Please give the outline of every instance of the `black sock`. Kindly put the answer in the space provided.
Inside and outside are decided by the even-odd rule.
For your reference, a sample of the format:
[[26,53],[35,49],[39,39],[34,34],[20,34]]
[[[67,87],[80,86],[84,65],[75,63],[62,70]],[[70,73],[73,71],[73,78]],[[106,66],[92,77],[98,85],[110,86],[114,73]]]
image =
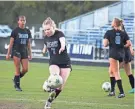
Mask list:
[[14,76],[14,80],[17,87],[20,87],[20,76]]
[[61,90],[57,89],[55,90],[56,94],[55,98],[60,94]]
[[48,101],[49,102],[51,103],[53,100],[49,98]]
[[51,102],[55,99],[48,98],[48,102],[53,103]]
[[129,81],[132,88],[134,88],[134,76],[132,74],[127,77],[129,77]]
[[25,74],[25,73],[20,72],[20,78],[22,78]]
[[116,82],[115,77],[110,77],[111,87],[111,92],[114,92],[115,88],[115,86]]
[[122,94],[124,93],[122,84],[122,80],[117,80],[117,84],[121,95]]

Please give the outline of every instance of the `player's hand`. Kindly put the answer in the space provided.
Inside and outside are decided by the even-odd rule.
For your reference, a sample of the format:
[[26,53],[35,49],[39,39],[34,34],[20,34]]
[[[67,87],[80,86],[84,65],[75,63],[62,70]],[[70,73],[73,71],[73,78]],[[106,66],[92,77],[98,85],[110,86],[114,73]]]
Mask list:
[[32,55],[29,55],[28,58],[30,60],[32,60]]
[[59,54],[61,54],[61,51],[62,53],[65,49],[65,47],[61,47],[59,50]]
[[10,55],[8,53],[6,56],[6,60],[9,60],[10,59]]
[[46,53],[42,52],[42,54],[44,57]]
[[130,50],[131,54],[134,56],[135,55],[135,51],[133,50],[134,49]]
[[46,49],[43,48],[42,53],[44,57],[47,51],[46,50]]

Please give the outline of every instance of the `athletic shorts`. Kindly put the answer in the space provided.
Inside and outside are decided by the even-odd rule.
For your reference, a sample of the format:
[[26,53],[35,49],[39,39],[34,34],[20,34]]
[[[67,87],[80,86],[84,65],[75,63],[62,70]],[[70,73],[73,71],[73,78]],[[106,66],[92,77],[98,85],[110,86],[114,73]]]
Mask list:
[[123,62],[124,60],[125,52],[123,51],[124,52],[118,51],[111,51],[109,54],[109,58],[112,58],[119,61],[119,62]]
[[127,63],[132,61],[133,60],[133,56],[131,55],[130,51],[125,51],[124,62]]
[[17,57],[21,59],[27,59],[28,57],[28,53],[26,52],[19,52],[15,50],[13,50],[12,53],[11,57],[13,58],[13,56]]
[[49,64],[52,65],[56,65],[60,68],[70,68],[72,72],[72,68],[71,64]]
[[111,56],[109,57],[119,61],[120,63],[124,61],[124,57],[120,56],[114,57],[116,56]]

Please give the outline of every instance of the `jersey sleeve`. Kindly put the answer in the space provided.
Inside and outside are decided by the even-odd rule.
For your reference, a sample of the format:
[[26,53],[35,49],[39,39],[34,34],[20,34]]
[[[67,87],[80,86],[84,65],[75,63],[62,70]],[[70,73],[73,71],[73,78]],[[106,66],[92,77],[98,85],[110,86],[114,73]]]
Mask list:
[[109,36],[109,31],[107,31],[104,36],[104,39],[108,39],[109,41],[110,34]]
[[124,37],[125,41],[129,40],[129,37],[127,33],[125,31],[124,33]]
[[130,39],[127,33],[125,32],[123,32],[124,40],[124,44],[126,44],[126,41]]
[[64,33],[61,31],[59,31],[59,35],[58,36],[59,38],[64,37],[65,37]]
[[14,29],[11,33],[11,36],[9,37],[15,38],[16,36],[16,31]]

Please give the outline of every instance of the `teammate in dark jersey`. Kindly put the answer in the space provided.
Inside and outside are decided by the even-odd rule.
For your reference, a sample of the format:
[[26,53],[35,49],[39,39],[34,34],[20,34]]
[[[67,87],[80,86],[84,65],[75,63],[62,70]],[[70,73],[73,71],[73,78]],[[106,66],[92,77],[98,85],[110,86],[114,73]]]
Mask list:
[[124,61],[121,63],[121,68],[123,66],[126,73],[129,79],[129,83],[130,83],[132,89],[128,91],[130,92],[128,93],[134,93],[135,92],[134,81],[134,75],[132,73],[131,62],[133,59],[134,53],[134,51],[131,45],[129,48],[126,48],[124,49],[125,53]]
[[[7,60],[10,59],[10,52],[12,49],[12,53],[11,56],[13,59],[15,67],[15,75],[13,80],[15,89],[17,90],[15,91],[22,91],[22,89],[20,87],[20,78],[22,78],[28,70],[28,58],[31,59],[31,46],[30,42],[31,34],[29,29],[25,28],[26,21],[26,17],[24,16],[19,16],[18,21],[18,27],[13,30],[11,34],[10,42],[8,50],[6,57]],[[21,68],[20,63],[22,66],[22,70],[20,71]]]
[[[112,22],[112,27],[115,29],[109,30],[105,33],[105,34],[104,38],[103,43],[105,47],[109,45],[109,59],[110,65],[109,72],[113,73],[111,74],[110,75],[110,79],[114,80],[114,81],[116,80],[120,93],[119,92],[118,98],[122,98],[125,97],[124,91],[123,89],[121,77],[120,78],[119,65],[120,65],[119,62],[122,62],[124,58],[125,54],[124,56],[125,51],[124,53],[124,48],[126,48],[130,46],[131,45],[128,35],[124,32],[120,30],[121,25],[121,21],[117,18],[113,18],[115,19]],[[111,89],[111,95],[114,95],[114,89]],[[112,86],[112,83],[111,84]]]
[[[129,78],[129,81],[132,89],[128,92],[130,93],[134,93],[135,92],[134,83],[134,77],[132,73],[131,64],[132,58],[133,60],[134,51],[132,47],[132,45],[129,47],[125,47],[124,50],[125,54],[123,62],[120,63],[120,68],[123,67],[124,67],[124,69],[126,73]],[[111,70],[109,70],[111,85],[112,83],[111,88],[111,93],[109,93],[109,96],[115,96],[114,90],[115,88],[115,82],[116,84],[115,78],[112,74]],[[124,27],[123,22],[120,18],[119,20],[121,21],[121,30],[125,32],[126,32]]]
[[135,54],[133,49],[132,46],[129,48],[125,48],[125,53],[124,62],[122,63],[122,67],[123,66],[126,73],[129,78],[129,81],[132,89],[128,91],[130,92],[128,93],[134,93],[135,92],[134,81],[134,75],[132,73],[131,62],[133,59],[134,54]]
[[[124,67],[124,69],[126,73],[129,78],[129,81],[132,89],[128,91],[130,92],[128,93],[134,93],[135,92],[134,81],[134,77],[132,73],[131,62],[133,59],[133,57],[135,53],[132,46],[132,44],[131,42],[131,46],[126,48],[124,48],[125,53],[124,62],[122,64]],[[124,27],[122,19],[121,21],[121,30],[126,32],[125,28]]]
[[56,29],[56,26],[54,22],[51,18],[47,18],[43,23],[43,27],[45,35],[44,39],[44,43],[45,45],[43,51],[44,54],[48,48],[48,50],[50,55],[49,66],[50,64],[49,68],[50,74],[51,74],[55,73],[60,75],[63,79],[64,83],[63,84],[60,88],[55,90],[56,91],[51,92],[49,98],[46,103],[44,108],[47,109],[51,107],[51,104],[53,100],[57,97],[62,90],[70,74],[71,68],[71,64],[70,59],[67,53],[67,49],[65,43],[65,38],[64,34],[60,31]]

